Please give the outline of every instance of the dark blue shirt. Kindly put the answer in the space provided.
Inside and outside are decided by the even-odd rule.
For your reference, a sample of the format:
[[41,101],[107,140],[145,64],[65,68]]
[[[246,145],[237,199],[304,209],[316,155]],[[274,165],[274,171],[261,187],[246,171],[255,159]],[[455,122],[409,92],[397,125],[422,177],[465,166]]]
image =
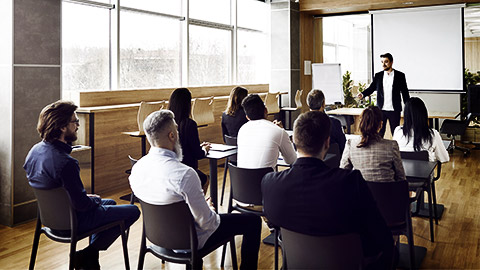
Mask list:
[[80,168],[77,160],[70,156],[73,147],[57,140],[52,143],[42,141],[33,146],[26,158],[24,166],[30,184],[33,188],[42,189],[52,189],[60,187],[64,187],[70,196],[74,209],[81,212],[96,208],[101,202],[100,198],[88,197],[80,177]]

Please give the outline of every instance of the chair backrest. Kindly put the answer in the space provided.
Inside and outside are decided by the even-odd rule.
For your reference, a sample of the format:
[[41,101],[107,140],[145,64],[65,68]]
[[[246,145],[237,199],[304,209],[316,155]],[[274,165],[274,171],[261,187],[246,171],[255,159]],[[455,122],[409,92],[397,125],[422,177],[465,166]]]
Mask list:
[[41,221],[43,225],[51,229],[56,230],[71,230],[71,204],[70,198],[66,190],[62,187],[58,188],[46,190],[33,188],[35,196],[37,200],[38,207]]
[[410,210],[409,206],[410,202],[408,188],[408,181],[382,182],[375,182],[367,181],[367,184],[376,202],[378,207],[388,226],[391,227],[401,226],[407,222],[406,218]]
[[[226,144],[228,145],[237,146],[237,137],[233,137],[228,135],[224,135],[225,141]],[[228,160],[231,161],[236,162],[237,160],[237,156],[236,154],[234,155],[229,157]]]
[[279,101],[279,93],[272,93],[268,92],[265,99],[265,105],[269,114],[273,114],[281,112],[280,111],[279,104],[278,99]]
[[363,265],[363,254],[360,236],[357,234],[349,234],[330,236],[313,236],[294,232],[281,227],[282,242],[285,254],[288,269],[362,269]]
[[331,143],[327,153],[328,154],[334,155],[333,157],[324,160],[327,165],[328,166],[332,168],[337,168],[339,167],[342,155],[342,153],[340,153],[340,149],[338,143]]
[[240,168],[230,163],[229,162],[229,167],[231,186],[231,198],[243,203],[257,205],[261,205],[263,204],[262,200],[261,183],[263,176],[268,173],[273,171],[273,168],[269,167],[268,168],[250,169]]
[[419,160],[424,160],[428,161],[429,159],[429,155],[428,151],[424,150],[422,151],[400,151],[401,157],[402,159]]
[[140,135],[144,135],[143,123],[147,116],[152,113],[161,109],[164,107],[164,101],[158,102],[148,102],[142,101],[139,108],[137,116],[137,122],[139,133]]
[[198,98],[194,99],[192,107],[192,115],[193,121],[194,119],[198,126],[202,126],[210,124],[215,122],[214,119],[213,108],[214,96],[207,98]]
[[302,100],[303,90],[297,90],[295,96],[295,102],[297,109],[301,109],[303,105],[302,102]]
[[131,166],[135,165],[138,160],[133,158],[132,156],[128,155],[128,157],[131,163]]
[[188,206],[184,201],[166,205],[156,205],[150,204],[138,199],[142,208],[143,220],[145,235],[149,241],[158,246],[169,249],[186,249],[197,248],[197,237],[194,225],[194,221]]

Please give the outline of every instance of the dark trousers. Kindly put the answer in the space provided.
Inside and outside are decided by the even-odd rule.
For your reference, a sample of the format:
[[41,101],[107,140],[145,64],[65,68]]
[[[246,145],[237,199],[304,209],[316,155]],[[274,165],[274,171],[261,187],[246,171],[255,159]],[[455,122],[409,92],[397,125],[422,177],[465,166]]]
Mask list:
[[[236,235],[243,235],[241,250],[241,262],[240,269],[257,269],[259,248],[260,244],[261,228],[261,219],[259,216],[248,214],[239,214],[236,213],[232,214],[220,214],[220,225],[214,233],[209,238],[203,247],[215,246],[220,242],[230,238]],[[193,269],[202,269],[200,265]]]
[[[129,205],[116,205],[116,201],[109,199],[101,199],[101,205],[95,209],[85,212],[77,212],[78,226],[78,231],[81,233],[115,221],[124,220],[125,222],[125,229],[129,228],[140,216],[140,212],[137,206],[128,204]],[[94,248],[98,250],[106,250],[120,235],[120,228],[114,227],[93,235],[90,244]]]
[[382,110],[383,116],[383,124],[381,129],[379,133],[382,138],[383,138],[385,133],[387,121],[388,119],[390,126],[390,128],[392,136],[396,127],[399,126],[400,120],[400,116],[401,112],[399,111],[386,111]]

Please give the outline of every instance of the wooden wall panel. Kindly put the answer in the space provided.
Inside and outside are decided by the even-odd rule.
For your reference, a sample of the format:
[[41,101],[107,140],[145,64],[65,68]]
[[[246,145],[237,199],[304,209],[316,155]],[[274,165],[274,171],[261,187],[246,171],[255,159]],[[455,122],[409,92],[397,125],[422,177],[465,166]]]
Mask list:
[[[83,91],[76,93],[72,93],[70,97],[71,100],[81,107],[87,107],[102,106],[124,104],[140,103],[142,101],[153,101],[168,100],[171,94],[175,88],[166,88],[164,89],[149,89],[127,90],[97,91]],[[220,96],[228,96],[231,90],[236,85],[228,85],[224,86],[192,87],[187,87],[192,93],[193,98],[201,97]],[[252,93],[268,91],[270,85],[266,84],[255,84],[253,85],[243,85]]]
[[472,72],[480,71],[480,38],[476,37],[478,38],[466,38],[465,41],[465,67],[469,69]]

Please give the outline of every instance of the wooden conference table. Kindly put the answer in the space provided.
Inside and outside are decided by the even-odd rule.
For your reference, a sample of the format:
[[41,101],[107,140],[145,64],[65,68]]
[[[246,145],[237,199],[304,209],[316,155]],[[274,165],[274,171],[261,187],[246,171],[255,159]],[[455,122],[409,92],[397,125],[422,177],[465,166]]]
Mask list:
[[[355,122],[354,120],[355,130],[358,130],[359,121],[359,117],[363,111],[365,109],[363,108],[337,108],[339,109],[330,110],[325,112],[330,115],[346,116],[344,115],[353,116],[355,120]],[[459,114],[459,112],[448,112],[434,111],[430,111],[429,110],[428,115],[429,120],[435,129],[439,130],[439,119],[455,119]],[[402,111],[401,117],[403,118],[403,113]]]

